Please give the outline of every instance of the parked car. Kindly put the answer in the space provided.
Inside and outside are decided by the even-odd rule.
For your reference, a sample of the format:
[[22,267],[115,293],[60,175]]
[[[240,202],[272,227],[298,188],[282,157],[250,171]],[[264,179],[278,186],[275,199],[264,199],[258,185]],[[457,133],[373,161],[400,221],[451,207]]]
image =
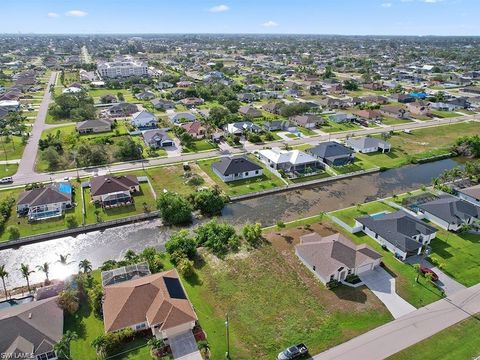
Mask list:
[[431,274],[432,276],[432,281],[438,281],[438,276],[434,271],[429,268],[421,266],[423,267],[419,268],[423,275]]
[[11,183],[13,182],[13,178],[11,177],[5,177],[0,179],[0,184],[6,184]]
[[296,359],[300,358],[308,353],[308,348],[302,343],[297,345],[289,347],[280,353],[278,355],[277,359],[280,360],[287,360]]

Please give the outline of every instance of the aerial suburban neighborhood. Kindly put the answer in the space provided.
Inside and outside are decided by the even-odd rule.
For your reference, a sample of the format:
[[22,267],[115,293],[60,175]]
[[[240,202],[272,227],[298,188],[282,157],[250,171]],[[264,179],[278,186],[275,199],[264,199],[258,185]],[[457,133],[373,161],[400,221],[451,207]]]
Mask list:
[[243,0],[220,4],[203,1],[113,3],[73,0],[69,3],[7,0],[0,5],[0,251],[0,358],[45,360],[144,359],[280,359],[346,360],[351,359],[480,359],[480,41],[479,4],[473,0],[309,1],[295,3]]

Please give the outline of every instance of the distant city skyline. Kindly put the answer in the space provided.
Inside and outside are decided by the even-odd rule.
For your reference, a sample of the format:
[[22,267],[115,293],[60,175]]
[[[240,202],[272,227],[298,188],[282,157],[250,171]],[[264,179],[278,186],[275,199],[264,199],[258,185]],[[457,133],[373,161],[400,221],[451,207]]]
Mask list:
[[196,0],[50,0],[2,0],[0,7],[1,12],[0,33],[75,34],[99,34],[114,33],[118,34],[153,33],[233,33],[316,34],[360,35],[464,35],[475,36],[480,35],[480,22],[477,17],[480,12],[480,1],[476,0],[298,0],[294,1],[272,0],[236,0],[226,1]]

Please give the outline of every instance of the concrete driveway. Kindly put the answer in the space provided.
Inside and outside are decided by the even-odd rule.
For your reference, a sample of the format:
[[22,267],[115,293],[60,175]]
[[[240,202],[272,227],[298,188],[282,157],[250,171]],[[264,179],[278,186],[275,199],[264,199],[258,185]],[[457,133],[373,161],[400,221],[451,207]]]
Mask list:
[[169,343],[174,359],[189,360],[202,360],[202,357],[198,349],[193,333],[190,330],[189,332],[179,335],[169,339]]
[[403,299],[396,292],[396,285],[395,278],[382,268],[378,266],[376,269],[365,272],[359,275],[360,278],[364,283],[384,304],[391,313],[394,318],[396,319],[411,312],[416,310],[416,308]]

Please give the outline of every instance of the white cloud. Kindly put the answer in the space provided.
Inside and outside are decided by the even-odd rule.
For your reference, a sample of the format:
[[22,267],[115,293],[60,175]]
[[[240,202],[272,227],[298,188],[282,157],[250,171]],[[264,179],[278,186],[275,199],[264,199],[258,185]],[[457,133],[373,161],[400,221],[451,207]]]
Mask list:
[[214,6],[209,9],[209,12],[215,13],[219,13],[226,12],[230,10],[229,6],[223,4],[221,5]]
[[263,27],[270,28],[279,26],[279,24],[277,22],[270,20],[262,24]]
[[381,6],[385,8],[389,8],[392,7],[392,3],[382,3]]
[[84,11],[80,10],[73,10],[66,12],[65,16],[76,17],[84,17],[88,15],[88,13]]
[[50,12],[46,15],[51,18],[56,18],[60,16],[58,13],[52,12]]

